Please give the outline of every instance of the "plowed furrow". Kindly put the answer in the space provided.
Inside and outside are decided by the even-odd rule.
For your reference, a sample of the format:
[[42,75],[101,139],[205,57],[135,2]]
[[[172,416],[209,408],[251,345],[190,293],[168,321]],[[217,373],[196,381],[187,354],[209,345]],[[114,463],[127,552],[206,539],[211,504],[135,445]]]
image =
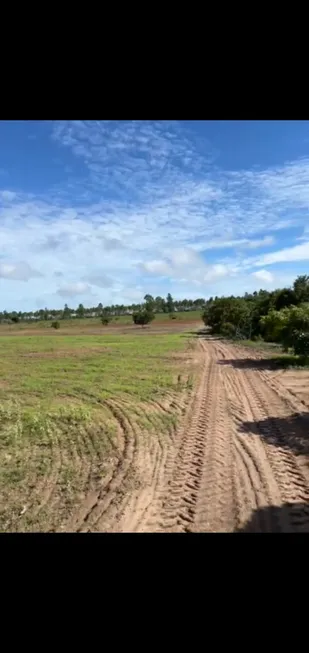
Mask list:
[[68,530],[86,531],[91,530],[103,513],[108,507],[114,498],[116,493],[127,473],[132,462],[135,445],[135,441],[134,434],[128,421],[122,412],[110,402],[106,401],[106,405],[119,425],[117,430],[121,430],[121,440],[124,444],[123,449],[123,453],[119,457],[116,463],[103,478],[100,486],[87,494],[79,509],[70,521],[68,526]]
[[59,443],[58,434],[53,433],[51,444],[51,466],[43,481],[36,490],[35,495],[39,499],[39,504],[34,508],[33,513],[34,517],[37,517],[40,511],[47,506],[55,490],[61,468],[62,461],[61,456],[61,449]]

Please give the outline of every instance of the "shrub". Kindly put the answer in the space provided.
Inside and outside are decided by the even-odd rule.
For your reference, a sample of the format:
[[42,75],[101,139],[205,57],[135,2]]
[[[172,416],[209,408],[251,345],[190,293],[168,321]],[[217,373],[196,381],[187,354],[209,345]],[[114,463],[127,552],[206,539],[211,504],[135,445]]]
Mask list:
[[57,321],[53,321],[51,325],[51,327],[55,329],[59,329],[60,327],[60,323],[57,319]]
[[103,316],[101,319],[102,326],[103,325],[108,325],[110,321],[111,318],[107,317],[108,316]]
[[142,310],[136,313],[133,313],[132,317],[133,321],[136,325],[140,325],[143,327],[151,322],[155,317],[154,313],[148,310]]
[[295,355],[297,355],[304,356],[306,359],[309,355],[309,332],[299,332],[294,334],[294,351]]
[[232,323],[228,322],[224,323],[223,323],[221,327],[221,333],[226,337],[231,337],[229,338],[235,337],[236,331],[235,327]]
[[177,316],[173,313],[169,313],[169,319],[174,320],[178,319],[177,318]]

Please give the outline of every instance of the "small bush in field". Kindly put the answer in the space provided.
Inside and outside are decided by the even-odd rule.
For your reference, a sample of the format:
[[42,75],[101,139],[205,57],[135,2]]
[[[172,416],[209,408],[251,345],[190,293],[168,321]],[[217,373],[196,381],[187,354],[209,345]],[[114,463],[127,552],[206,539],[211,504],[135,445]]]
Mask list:
[[101,321],[102,325],[106,325],[105,326],[109,324],[110,320],[110,318],[106,316],[103,316],[101,319]]
[[174,313],[170,313],[169,315],[169,319],[174,320],[178,319],[177,318],[177,317]]
[[60,322],[58,321],[53,321],[51,325],[53,329],[54,328],[55,329],[59,329],[60,327]]

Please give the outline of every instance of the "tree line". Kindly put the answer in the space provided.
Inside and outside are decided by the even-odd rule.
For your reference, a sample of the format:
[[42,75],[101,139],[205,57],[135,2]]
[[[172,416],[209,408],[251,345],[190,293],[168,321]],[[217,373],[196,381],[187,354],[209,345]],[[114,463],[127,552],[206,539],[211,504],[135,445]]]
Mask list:
[[116,304],[105,306],[101,303],[96,306],[88,308],[84,307],[81,303],[75,308],[70,308],[66,302],[63,309],[50,309],[46,307],[35,311],[13,311],[9,312],[5,310],[0,313],[0,322],[7,323],[27,321],[56,320],[80,318],[89,318],[98,317],[111,319],[123,315],[135,315],[145,310],[146,306],[153,313],[172,313],[176,311],[181,311],[202,310],[205,305],[205,299],[201,298],[193,299],[174,300],[169,292],[166,298],[160,296],[154,297],[148,294],[144,296],[144,302],[131,304],[132,305]]
[[292,349],[296,355],[309,356],[309,275],[301,275],[296,278],[291,288],[282,288],[270,292],[263,290],[250,294],[246,293],[242,296],[217,297],[211,298],[206,302],[202,317],[205,324],[211,328],[212,333],[232,338],[256,340],[261,339],[270,342],[280,343],[285,351]]

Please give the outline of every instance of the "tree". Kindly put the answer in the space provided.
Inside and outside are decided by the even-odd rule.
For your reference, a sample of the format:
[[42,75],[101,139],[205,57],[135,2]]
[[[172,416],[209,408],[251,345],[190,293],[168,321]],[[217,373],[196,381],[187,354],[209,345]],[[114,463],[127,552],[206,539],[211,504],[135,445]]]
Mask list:
[[154,313],[153,312],[142,309],[132,315],[133,322],[137,325],[141,325],[143,327],[151,322],[152,322],[155,317]]
[[276,292],[274,296],[274,305],[275,309],[279,311],[284,308],[286,308],[292,305],[298,304],[295,292],[290,288],[284,288]]
[[155,299],[155,310],[158,312],[164,312],[165,303],[165,299],[159,296],[158,295]]
[[154,312],[155,308],[155,302],[154,298],[150,294],[146,294],[144,297],[145,305],[145,309],[151,312]]
[[284,309],[280,311],[276,311],[275,309],[271,309],[267,315],[261,317],[260,322],[262,332],[266,341],[279,343],[283,341],[284,333],[288,323],[288,319],[289,309]]
[[102,325],[108,325],[111,320],[110,316],[104,315],[101,317],[101,321]]
[[174,304],[173,299],[170,293],[168,293],[166,300],[167,313],[168,312],[170,313],[174,311]]
[[66,303],[64,306],[62,318],[65,319],[66,319],[70,318],[71,312],[71,311]]
[[60,327],[60,322],[58,321],[53,321],[51,325],[51,327],[55,329],[59,329]]
[[214,300],[206,305],[205,309],[202,315],[202,319],[206,325],[211,327],[213,333],[229,333],[231,336],[233,329],[235,336],[241,336],[247,338],[251,336],[251,320],[252,312],[247,302],[243,298],[223,297]]
[[85,313],[85,309],[83,305],[83,304],[80,303],[78,307],[76,312],[79,317],[82,318],[84,317]]
[[294,282],[293,287],[296,298],[298,303],[307,302],[309,301],[309,276],[307,275],[299,275]]

